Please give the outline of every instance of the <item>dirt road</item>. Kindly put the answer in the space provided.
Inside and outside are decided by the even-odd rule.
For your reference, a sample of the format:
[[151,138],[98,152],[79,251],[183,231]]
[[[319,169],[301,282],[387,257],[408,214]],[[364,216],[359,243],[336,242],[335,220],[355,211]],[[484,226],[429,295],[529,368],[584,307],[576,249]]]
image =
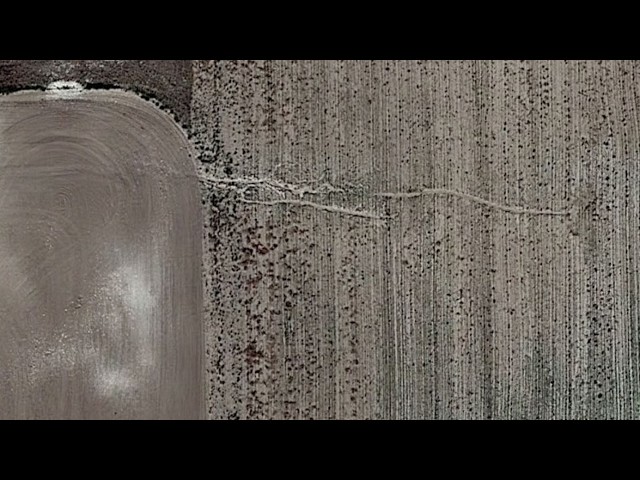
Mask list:
[[198,183],[186,138],[166,114],[132,94],[116,91],[76,91],[72,90],[15,93],[0,98],[0,418],[197,418],[203,416],[201,293],[201,221]]

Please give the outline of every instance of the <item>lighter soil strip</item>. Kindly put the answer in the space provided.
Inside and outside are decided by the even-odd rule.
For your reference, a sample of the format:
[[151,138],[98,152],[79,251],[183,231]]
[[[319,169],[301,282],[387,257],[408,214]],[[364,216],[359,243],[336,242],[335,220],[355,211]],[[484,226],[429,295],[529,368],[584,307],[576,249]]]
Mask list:
[[[274,179],[249,177],[237,178],[224,178],[205,176],[201,176],[199,180],[211,186],[227,190],[232,190],[241,194],[241,199],[243,203],[273,206],[281,204],[303,206],[340,214],[372,219],[381,220],[393,218],[389,216],[380,216],[369,212],[337,206],[302,200],[305,195],[320,195],[334,193],[348,193],[346,189],[326,183],[317,188],[313,188],[307,185],[300,186]],[[512,206],[499,203],[466,193],[444,188],[428,188],[420,191],[410,192],[383,192],[373,193],[374,197],[394,199],[408,199],[431,195],[440,195],[453,196],[477,203],[512,214],[533,215],[566,216],[571,215],[572,210],[531,209],[519,206]],[[243,196],[251,188],[270,190],[282,199],[269,201],[255,200],[249,200]],[[294,194],[301,199],[289,199],[283,198],[288,193]]]

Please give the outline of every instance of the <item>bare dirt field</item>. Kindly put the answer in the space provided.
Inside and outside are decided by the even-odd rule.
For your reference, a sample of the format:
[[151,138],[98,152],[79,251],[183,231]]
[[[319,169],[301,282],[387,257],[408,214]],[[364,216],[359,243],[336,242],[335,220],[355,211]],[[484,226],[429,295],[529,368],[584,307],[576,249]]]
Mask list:
[[[194,173],[179,167],[175,126],[151,119],[152,130],[122,103],[68,109],[62,101],[46,116],[35,101],[22,113],[13,96],[0,101],[0,162],[0,232],[0,315],[13,321],[0,323],[0,367],[11,373],[0,387],[0,416],[128,415],[145,417],[169,404],[162,416],[190,416],[202,406],[208,418],[577,419],[640,418],[640,261],[640,63],[623,61],[215,61],[172,62],[94,61],[0,62],[0,91],[64,80],[114,85],[152,93],[185,127],[195,150],[204,217],[197,221]],[[151,282],[158,293],[149,326],[135,324],[133,311],[153,304],[149,296],[136,297],[137,307],[128,306],[139,281]],[[200,274],[196,236],[203,235],[204,345],[195,337]],[[195,353],[202,345],[204,386],[197,381]],[[52,403],[31,393],[41,388],[54,393]],[[143,404],[155,392],[167,401]],[[50,311],[58,323],[45,322]],[[43,158],[56,159],[53,170]],[[46,93],[31,94],[45,102]]]
[[209,418],[640,418],[639,270],[640,166],[640,71],[638,62],[488,61],[267,61],[194,62],[191,126],[201,154],[214,160],[200,167],[209,189],[206,251],[211,265],[206,269],[208,406]]
[[166,114],[131,93],[112,91],[63,91],[23,92],[0,97],[0,350],[0,418],[199,418],[203,417],[202,365],[201,218],[197,179],[186,137]]

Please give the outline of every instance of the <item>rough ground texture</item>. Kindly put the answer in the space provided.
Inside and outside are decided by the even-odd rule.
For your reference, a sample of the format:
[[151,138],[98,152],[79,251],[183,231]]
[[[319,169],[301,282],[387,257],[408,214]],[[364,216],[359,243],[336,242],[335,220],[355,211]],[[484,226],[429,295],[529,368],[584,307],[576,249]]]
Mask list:
[[23,92],[0,96],[0,418],[202,418],[203,410],[201,251],[202,224],[197,180],[187,139],[168,115],[133,94],[114,90],[85,92]]
[[191,117],[193,140],[200,152],[206,222],[207,397],[209,418],[636,418],[640,416],[639,288],[640,200],[639,65],[625,62],[291,62],[195,62]]
[[157,99],[165,109],[169,110],[180,124],[188,126],[191,93],[192,71],[190,61],[127,60],[0,60],[0,92],[12,91],[28,88],[44,88],[51,82],[61,80],[76,81],[84,85],[99,87],[119,87],[133,90],[143,96]]
[[[72,73],[86,69],[91,83],[119,83],[137,90],[151,88],[189,130],[198,152],[205,225],[206,399],[209,418],[640,418],[639,266],[640,170],[640,65],[635,62],[301,62],[199,61],[195,62],[52,62],[28,65],[0,62],[0,89],[19,78],[26,87],[57,80],[77,80]],[[112,72],[132,72],[128,78]]]

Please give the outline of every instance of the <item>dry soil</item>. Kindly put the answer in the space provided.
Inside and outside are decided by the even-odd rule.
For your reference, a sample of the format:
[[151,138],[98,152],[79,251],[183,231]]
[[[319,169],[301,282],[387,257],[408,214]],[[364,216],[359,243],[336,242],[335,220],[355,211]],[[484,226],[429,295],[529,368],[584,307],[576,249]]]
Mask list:
[[62,92],[20,92],[0,97],[0,363],[0,418],[199,418],[203,416],[202,363],[201,222],[200,203],[191,150],[182,132],[168,115],[132,94],[118,91]]
[[208,190],[205,248],[211,265],[206,269],[208,404],[209,418],[527,418],[638,418],[640,414],[639,276],[640,214],[640,69],[638,62],[514,61],[194,61],[191,124],[203,158],[214,157],[200,168]]

